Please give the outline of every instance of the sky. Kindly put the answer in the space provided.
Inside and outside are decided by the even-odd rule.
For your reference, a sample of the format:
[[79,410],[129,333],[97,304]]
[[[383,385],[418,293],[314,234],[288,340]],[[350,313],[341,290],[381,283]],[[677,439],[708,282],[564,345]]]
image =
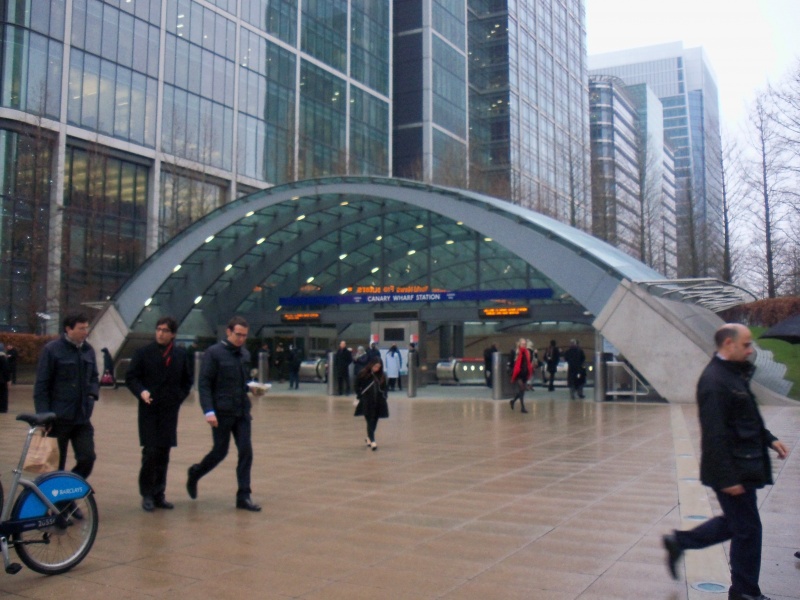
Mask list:
[[716,77],[719,92],[722,129],[735,135],[745,125],[748,109],[758,92],[766,87],[767,83],[777,83],[800,64],[800,0],[586,0],[587,47],[589,55],[677,41],[683,42],[684,48],[703,47]]

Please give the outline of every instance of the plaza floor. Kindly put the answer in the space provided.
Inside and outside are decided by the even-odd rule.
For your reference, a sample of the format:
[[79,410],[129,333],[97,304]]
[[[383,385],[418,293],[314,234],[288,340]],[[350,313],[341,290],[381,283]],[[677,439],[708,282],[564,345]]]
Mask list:
[[[695,405],[571,402],[565,390],[528,393],[529,415],[511,410],[507,401],[492,401],[487,388],[423,387],[415,400],[399,393],[390,397],[391,418],[379,422],[377,452],[364,449],[364,420],[353,418],[352,398],[327,397],[322,385],[307,384],[292,392],[280,383],[253,408],[253,498],[264,506],[261,514],[235,510],[235,450],[218,468],[200,481],[198,500],[190,500],[185,491],[186,470],[210,449],[211,437],[194,395],[182,407],[178,447],[173,449],[168,494],[176,509],[144,513],[136,485],[140,455],[136,426],[136,403],[126,389],[104,389],[94,415],[98,460],[91,478],[101,518],[97,541],[86,560],[67,574],[47,578],[26,569],[13,576],[0,573],[0,598],[87,599],[199,598],[320,599],[519,599],[576,600],[627,599],[668,600],[725,599],[728,595],[697,590],[702,581],[727,585],[726,546],[688,553],[677,582],[668,577],[660,537],[673,528],[690,527],[719,509],[715,501],[696,480],[698,436]],[[763,407],[768,427],[794,450],[786,461],[773,461],[777,484],[759,493],[765,533],[761,583],[764,593],[776,600],[800,599],[800,562],[792,556],[800,546],[800,407]],[[0,471],[6,490],[25,430],[13,415],[32,410],[31,385],[12,386],[10,414],[0,414]]]

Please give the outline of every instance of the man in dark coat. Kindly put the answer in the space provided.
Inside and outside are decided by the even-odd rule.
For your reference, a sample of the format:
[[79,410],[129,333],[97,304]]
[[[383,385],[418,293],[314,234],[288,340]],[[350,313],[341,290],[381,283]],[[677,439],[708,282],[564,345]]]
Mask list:
[[239,453],[236,470],[237,481],[236,508],[256,512],[261,510],[261,506],[252,501],[250,488],[253,453],[251,431],[251,405],[247,386],[250,356],[245,344],[249,327],[245,318],[236,316],[229,321],[226,331],[226,339],[211,346],[203,355],[198,382],[200,404],[207,422],[211,427],[213,446],[210,452],[199,462],[188,469],[187,492],[192,499],[196,498],[199,479],[216,467],[227,455],[232,435]]
[[351,392],[349,368],[353,360],[351,351],[347,347],[346,340],[341,340],[337,351],[334,356],[334,371],[337,383],[337,391],[340,396],[344,394],[349,395]]
[[177,330],[177,322],[171,317],[162,317],[156,324],[155,341],[135,352],[126,374],[126,385],[138,400],[138,424],[140,444],[142,448],[142,458],[139,476],[139,486],[143,510],[150,512],[156,508],[171,509],[175,506],[166,500],[165,493],[171,447],[177,446],[178,413],[181,405],[190,392],[193,383],[192,362],[185,349],[175,346],[174,341]]
[[762,528],[758,510],[756,490],[773,482],[768,448],[774,449],[782,460],[788,455],[788,448],[766,429],[749,384],[754,368],[746,359],[753,353],[751,332],[741,324],[726,324],[715,333],[716,354],[704,370],[697,384],[697,397],[701,434],[701,451],[700,476],[702,483],[715,491],[722,513],[689,531],[675,531],[663,538],[670,574],[677,579],[676,564],[685,550],[703,548],[730,540],[731,585],[728,600],[770,600],[761,594],[759,583],[761,560]]
[[65,468],[68,443],[72,444],[76,462],[72,471],[85,479],[89,477],[96,459],[94,439],[94,430],[91,420],[94,404],[99,397],[99,382],[95,351],[85,340],[89,333],[89,318],[81,313],[66,315],[63,321],[63,332],[61,337],[46,344],[39,357],[33,393],[36,413],[51,412],[56,414],[56,420],[48,436],[57,438],[60,454],[59,471]]
[[577,340],[571,339],[569,348],[564,354],[564,358],[567,363],[568,368],[567,375],[567,381],[571,399],[575,399],[576,393],[580,399],[584,398],[583,387],[584,384],[583,373],[584,364],[586,360],[585,354],[578,344]]
[[554,380],[560,360],[560,351],[555,340],[551,340],[550,344],[547,349],[544,356],[544,361],[546,365],[546,371],[549,376],[548,391],[554,391]]

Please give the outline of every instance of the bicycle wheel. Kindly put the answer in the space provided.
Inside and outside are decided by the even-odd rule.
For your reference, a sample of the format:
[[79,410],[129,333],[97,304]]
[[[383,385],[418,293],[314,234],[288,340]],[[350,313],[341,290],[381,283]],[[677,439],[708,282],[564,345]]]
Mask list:
[[[90,550],[96,537],[98,525],[98,516],[96,502],[92,493],[82,498],[54,503],[66,520],[67,526],[52,525],[20,532],[12,536],[12,542],[19,557],[24,564],[34,571],[48,575],[64,573],[78,564],[84,559]],[[15,502],[12,518],[18,518],[24,504],[31,492],[26,490]]]

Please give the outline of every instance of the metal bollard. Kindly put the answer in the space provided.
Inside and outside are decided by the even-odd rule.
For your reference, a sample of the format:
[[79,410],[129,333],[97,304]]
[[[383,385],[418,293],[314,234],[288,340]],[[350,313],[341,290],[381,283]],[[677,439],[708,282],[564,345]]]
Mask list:
[[202,359],[204,353],[200,351],[196,351],[194,355],[194,388],[199,394],[199,378]]
[[269,379],[269,360],[270,354],[266,351],[259,351],[258,356],[258,381],[261,383],[266,383]]
[[417,356],[414,350],[408,352],[408,367],[407,390],[407,397],[412,398],[416,397],[417,391],[419,372],[416,362]]
[[335,353],[329,351],[328,355],[327,372],[327,393],[330,397],[334,395],[335,385],[334,362]]
[[603,337],[599,332],[595,332],[595,339],[594,366],[594,385],[593,396],[595,402],[603,402],[606,398],[606,363],[603,352]]

